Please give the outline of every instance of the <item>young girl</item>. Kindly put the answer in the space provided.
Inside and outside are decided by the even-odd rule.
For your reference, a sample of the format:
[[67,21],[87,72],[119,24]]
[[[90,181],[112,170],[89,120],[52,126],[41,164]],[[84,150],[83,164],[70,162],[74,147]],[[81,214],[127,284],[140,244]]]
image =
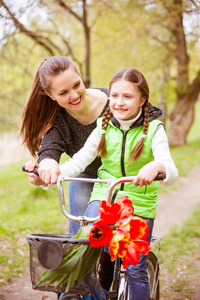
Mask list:
[[[149,97],[149,89],[145,78],[137,69],[123,69],[112,77],[109,87],[110,95],[110,105],[104,114],[103,118],[97,120],[97,128],[93,131],[82,149],[77,153],[67,162],[59,167],[62,175],[72,177],[82,172],[85,168],[97,155],[101,156],[102,164],[98,171],[98,177],[103,179],[108,178],[116,178],[135,175],[136,177],[132,183],[125,183],[115,189],[114,198],[126,195],[132,201],[134,208],[134,214],[144,218],[147,221],[150,228],[148,239],[149,243],[151,238],[156,211],[156,202],[158,193],[159,183],[152,180],[160,173],[163,173],[165,178],[163,184],[170,185],[175,181],[178,175],[176,167],[171,157],[167,137],[162,122],[157,119],[161,116],[161,111],[157,108],[153,107],[148,101]],[[141,255],[140,261],[136,266],[128,265],[127,269],[129,288],[129,299],[134,300],[149,300],[149,286],[147,272],[147,256]],[[95,183],[93,190],[85,215],[93,217],[98,215],[99,200],[104,200],[106,195],[108,186],[105,184]],[[100,274],[100,281],[104,289],[109,289],[110,283],[103,269],[103,274]],[[103,265],[108,266],[108,258]],[[46,178],[41,178],[44,182]]]

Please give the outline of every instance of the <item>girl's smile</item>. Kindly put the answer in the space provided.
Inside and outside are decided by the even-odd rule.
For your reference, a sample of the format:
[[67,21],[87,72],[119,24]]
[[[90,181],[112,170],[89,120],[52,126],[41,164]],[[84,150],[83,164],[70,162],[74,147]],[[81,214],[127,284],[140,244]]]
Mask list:
[[120,79],[112,84],[110,91],[110,107],[111,111],[116,118],[123,120],[130,120],[136,117],[139,112],[140,108],[142,107],[146,99],[145,97],[141,97],[141,94],[139,89],[136,85],[131,82],[126,80]]

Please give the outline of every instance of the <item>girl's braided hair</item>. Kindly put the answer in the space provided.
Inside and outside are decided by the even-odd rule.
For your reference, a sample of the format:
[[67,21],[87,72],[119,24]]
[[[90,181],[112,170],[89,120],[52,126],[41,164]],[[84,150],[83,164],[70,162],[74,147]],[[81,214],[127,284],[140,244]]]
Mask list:
[[105,134],[108,124],[109,121],[112,115],[112,113],[109,106],[108,106],[105,112],[104,113],[102,121],[102,132],[100,141],[97,147],[97,152],[98,156],[105,157],[106,155],[106,147]]
[[[135,69],[130,68],[132,69],[123,69],[113,76],[109,85],[109,91],[110,91],[113,83],[117,81],[122,79],[131,82],[140,89],[141,97],[145,97],[146,99],[145,103],[143,105],[144,120],[143,123],[143,134],[141,138],[134,148],[131,152],[129,159],[129,162],[136,162],[142,154],[144,143],[145,136],[147,135],[149,123],[149,113],[148,106],[149,92],[149,88],[146,80],[142,73]],[[97,152],[99,156],[104,157],[106,156],[106,147],[105,132],[112,114],[109,107],[108,107],[105,112],[103,116],[102,123],[102,131],[101,138],[99,144],[97,148]]]

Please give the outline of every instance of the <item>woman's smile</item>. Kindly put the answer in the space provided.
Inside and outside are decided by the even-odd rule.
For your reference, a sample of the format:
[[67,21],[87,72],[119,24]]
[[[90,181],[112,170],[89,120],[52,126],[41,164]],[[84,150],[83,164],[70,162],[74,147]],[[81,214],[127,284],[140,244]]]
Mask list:
[[77,105],[80,104],[81,100],[81,95],[79,98],[71,101],[69,101],[69,104],[73,105]]

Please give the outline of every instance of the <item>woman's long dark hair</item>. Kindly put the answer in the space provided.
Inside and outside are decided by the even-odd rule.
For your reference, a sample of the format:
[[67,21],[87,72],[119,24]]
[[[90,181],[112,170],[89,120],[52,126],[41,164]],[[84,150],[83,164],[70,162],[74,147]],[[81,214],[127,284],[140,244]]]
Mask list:
[[[146,135],[148,131],[149,121],[148,101],[149,97],[149,88],[146,80],[142,73],[135,69],[123,69],[112,77],[112,78],[109,85],[109,91],[110,91],[113,83],[116,82],[121,79],[126,80],[132,83],[139,88],[139,89],[141,93],[141,97],[145,97],[147,99],[146,100],[143,106],[144,115],[143,128],[143,134]],[[112,115],[112,114],[109,107],[108,107],[103,116],[102,123],[102,127],[103,133],[101,134],[101,138],[99,144],[97,148],[97,152],[99,156],[104,157],[106,156],[106,144],[105,135],[104,131],[106,131],[108,124],[109,121]],[[131,152],[129,160],[130,162],[134,162],[138,160],[142,153],[144,144],[144,136],[143,136]]]
[[59,74],[71,67],[78,73],[79,73],[74,63],[68,57],[64,56],[53,56],[49,58],[44,60],[40,64],[36,73],[34,77],[33,83],[29,97],[23,111],[22,120],[21,133],[23,144],[25,144],[29,150],[31,154],[35,157],[37,152],[40,148],[43,136],[53,127],[56,121],[57,116],[61,108],[59,104],[51,99],[45,92],[51,93],[51,83],[50,78]]

